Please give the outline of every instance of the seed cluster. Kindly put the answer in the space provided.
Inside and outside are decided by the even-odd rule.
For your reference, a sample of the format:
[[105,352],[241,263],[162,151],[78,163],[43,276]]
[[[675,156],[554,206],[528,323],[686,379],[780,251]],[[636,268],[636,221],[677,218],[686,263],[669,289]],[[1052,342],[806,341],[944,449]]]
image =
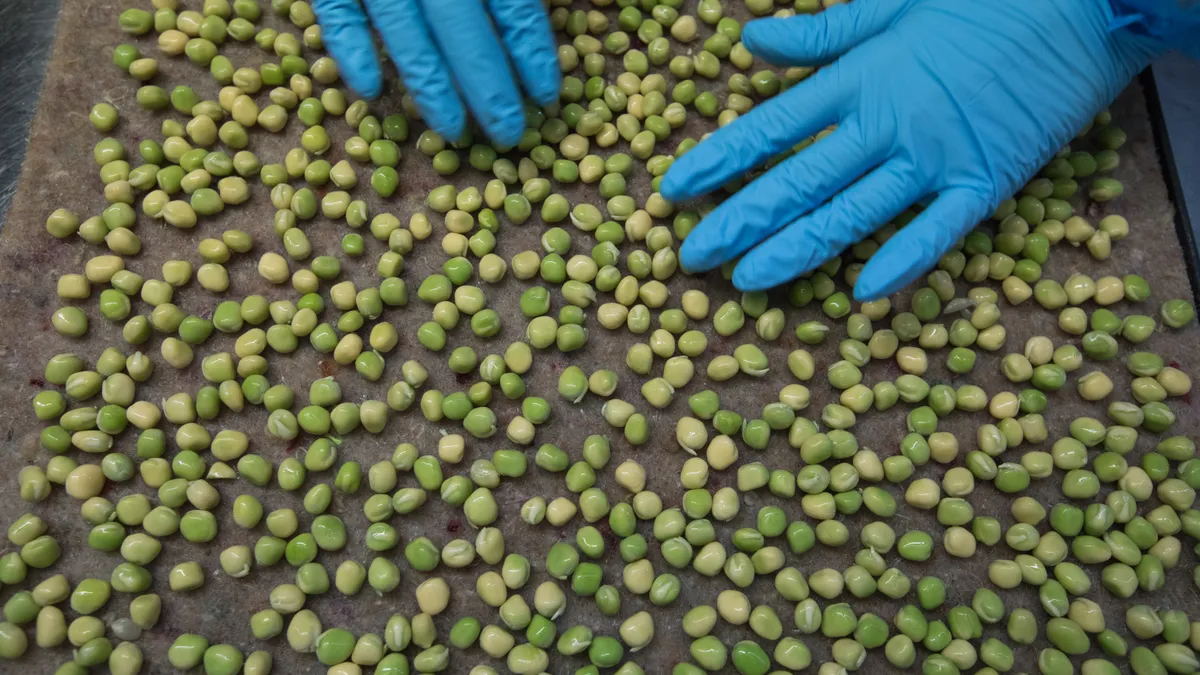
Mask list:
[[[24,502],[75,499],[90,530],[85,541],[61,542],[36,509],[10,523],[0,579],[8,593],[0,629],[0,659],[18,659],[30,648],[74,648],[57,672],[68,675],[105,665],[116,675],[162,671],[137,644],[171,610],[171,598],[287,566],[292,580],[269,589],[242,585],[261,609],[244,619],[257,643],[213,644],[202,634],[173,634],[165,659],[173,669],[264,675],[284,643],[337,674],[643,672],[638,651],[669,640],[672,675],[814,671],[834,675],[874,666],[944,674],[1036,668],[1045,675],[1190,673],[1200,668],[1200,622],[1156,596],[1200,532],[1200,465],[1192,438],[1173,434],[1173,399],[1190,394],[1189,375],[1142,345],[1163,330],[1190,327],[1195,309],[1182,298],[1151,306],[1151,286],[1140,276],[1044,275],[1056,246],[1081,247],[1106,262],[1132,226],[1115,212],[1090,221],[1124,190],[1114,177],[1126,137],[1106,111],[984,226],[946,253],[922,286],[891,300],[856,303],[847,295],[865,261],[917,212],[910,211],[786,289],[731,298],[718,278],[704,290],[679,270],[677,248],[712,206],[676,207],[656,191],[672,160],[696,145],[697,116],[720,127],[810,75],[811,69],[757,70],[733,15],[816,13],[834,1],[700,0],[551,0],[564,79],[560,105],[526,109],[526,131],[515,149],[422,131],[410,96],[390,111],[346,95],[304,0],[205,0],[189,10],[176,0],[153,0],[153,10],[126,9],[118,24],[134,41],[114,48],[113,63],[137,82],[136,105],[163,118],[159,135],[145,129],[135,157],[113,136],[93,148],[108,207],[83,220],[64,207],[47,216],[46,232],[107,250],[59,279],[51,324],[65,343],[89,337],[89,315],[120,326],[121,339],[90,362],[67,350],[45,363],[45,388],[32,399],[44,453],[16,477]],[[226,229],[152,271],[139,264],[143,231],[205,231],[254,196],[277,209],[263,232]],[[325,594],[353,603],[381,597],[396,609],[386,623],[356,634],[317,611]],[[989,559],[968,604],[954,605],[933,561]],[[210,101],[185,84],[164,89],[151,35],[160,55],[208,69],[220,92]],[[163,552],[170,537],[204,548],[228,522],[242,542],[221,549],[216,570]],[[1011,345],[1001,315],[1024,316],[1036,306],[1056,313],[1059,332]],[[88,547],[112,565],[80,580],[52,573],[65,547]],[[631,336],[624,362],[588,372],[564,355]],[[899,443],[855,435],[858,424],[895,408],[906,412]],[[148,400],[156,369],[200,374],[200,388]],[[454,183],[433,187],[418,207],[403,201],[420,172],[414,153]],[[473,534],[440,542],[430,513],[436,502],[455,510]],[[277,377],[280,359],[312,359],[330,372],[302,383]],[[762,392],[777,373],[789,378],[761,408],[736,410],[737,388]],[[300,143],[265,165],[250,147],[298,134]],[[103,134],[121,125],[118,108],[101,101],[88,119]],[[520,491],[527,474],[562,477],[560,495]],[[996,369],[1010,386],[988,392],[971,379],[980,367]],[[256,254],[256,280],[238,289],[229,268]],[[986,489],[1006,496],[1006,512],[986,513],[971,498]],[[497,253],[538,224],[540,250]],[[132,596],[125,616],[101,620],[113,592]],[[565,625],[569,605],[588,605],[602,621]],[[257,45],[261,66],[235,66],[238,42]],[[580,447],[559,447],[563,425],[589,427]],[[1067,420],[1054,408],[1078,398],[1096,413]],[[317,232],[342,227],[340,250],[319,250]],[[683,589],[712,578],[724,586],[711,600]],[[824,364],[808,350],[836,339],[837,360]],[[812,564],[819,549],[843,553],[839,569]],[[417,280],[409,264],[432,256],[440,269]],[[387,454],[362,453],[364,435],[388,439]],[[678,466],[678,482],[657,493],[648,483]],[[261,408],[262,434],[232,428]],[[557,378],[557,393],[532,389],[537,373]],[[427,448],[409,441],[431,426],[441,433]],[[511,306],[498,305],[499,290],[521,286]],[[921,512],[939,527],[936,535],[913,526]],[[762,595],[772,593],[793,612],[782,617]],[[300,496],[300,510],[277,506],[289,492]],[[670,418],[674,444],[653,430]],[[539,549],[512,550],[532,532]],[[974,434],[950,431],[960,417]]]

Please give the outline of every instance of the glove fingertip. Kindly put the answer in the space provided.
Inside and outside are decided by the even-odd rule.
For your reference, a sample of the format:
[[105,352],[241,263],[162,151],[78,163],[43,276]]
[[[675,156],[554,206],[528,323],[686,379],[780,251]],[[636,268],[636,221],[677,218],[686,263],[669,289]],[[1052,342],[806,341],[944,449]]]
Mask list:
[[753,292],[769,288],[774,285],[768,281],[764,282],[763,274],[762,276],[752,262],[748,263],[744,260],[735,267],[732,278],[732,282],[736,289],[743,292]]
[[544,76],[534,78],[533,82],[527,84],[531,98],[540,106],[548,106],[558,101],[561,88],[561,78],[558,72],[557,65],[552,72],[547,72]]
[[432,129],[445,139],[453,141],[456,141],[463,137],[466,125],[465,117],[460,113],[452,111],[443,111],[433,115],[423,115]]
[[887,289],[885,280],[879,279],[877,275],[863,275],[857,281],[854,287],[853,292],[854,299],[859,302],[870,302],[876,300],[889,294]]
[[712,267],[706,264],[707,253],[702,246],[701,237],[698,237],[694,231],[683,243],[680,248],[679,261],[682,268],[688,273],[704,272]]
[[669,171],[664,177],[660,184],[660,193],[663,197],[672,202],[683,201],[691,197],[686,190],[687,182],[685,177],[681,173]]
[[920,254],[910,251],[894,255],[881,251],[882,255],[877,254],[878,258],[873,258],[868,264],[854,286],[854,296],[857,301],[868,302],[882,298],[899,291],[929,265]]
[[753,53],[765,43],[770,42],[770,38],[775,32],[777,20],[770,18],[764,18],[747,23],[743,28],[741,39],[743,45]]
[[335,57],[338,68],[338,74],[350,89],[363,98],[370,99],[378,98],[382,90],[382,74],[379,63],[373,48],[365,48],[357,44],[326,38],[326,44],[330,53]]

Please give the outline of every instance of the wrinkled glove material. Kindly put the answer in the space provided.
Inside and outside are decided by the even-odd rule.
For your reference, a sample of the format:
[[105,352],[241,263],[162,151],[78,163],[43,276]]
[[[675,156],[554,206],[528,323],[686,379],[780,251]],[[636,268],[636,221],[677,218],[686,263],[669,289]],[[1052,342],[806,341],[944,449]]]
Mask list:
[[1112,0],[1115,17],[1114,28],[1123,28],[1162,40],[1168,46],[1196,58],[1200,58],[1200,0]]
[[467,126],[468,110],[491,139],[499,146],[515,146],[524,130],[524,110],[518,81],[531,98],[543,106],[557,101],[561,78],[548,17],[540,0],[443,0],[344,0],[315,0],[314,9],[322,26],[325,45],[337,61],[343,78],[349,87],[364,97],[373,98],[381,94],[383,77],[370,29],[373,25],[428,126],[452,141],[461,138]]
[[762,104],[676,160],[660,185],[664,197],[675,202],[698,198],[835,124],[834,132],[772,167],[713,210],[682,243],[681,262],[690,271],[710,270],[741,256],[732,278],[740,290],[768,289],[808,273],[919,201],[929,200],[929,206],[885,243],[866,263],[854,290],[860,300],[892,294],[924,273],[961,237],[1025,184],[1154,58],[1168,47],[1160,40],[1131,31],[1113,30],[1114,10],[1099,0],[855,0],[815,15],[756,20],[744,26],[743,43],[757,56],[780,66],[824,66],[806,80]]

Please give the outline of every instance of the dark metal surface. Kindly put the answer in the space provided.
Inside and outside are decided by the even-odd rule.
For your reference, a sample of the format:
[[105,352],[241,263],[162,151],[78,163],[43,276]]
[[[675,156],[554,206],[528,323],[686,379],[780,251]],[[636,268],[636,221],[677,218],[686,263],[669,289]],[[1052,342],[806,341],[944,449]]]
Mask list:
[[1158,139],[1165,177],[1177,211],[1176,222],[1179,235],[1184,247],[1194,292],[1200,295],[1200,61],[1191,60],[1177,54],[1171,54],[1157,62],[1145,78],[1152,119]]
[[3,94],[0,98],[0,232],[6,222],[6,215],[15,191],[22,161],[25,155],[29,125],[36,109],[55,32],[60,0],[2,0],[0,4],[0,90]]

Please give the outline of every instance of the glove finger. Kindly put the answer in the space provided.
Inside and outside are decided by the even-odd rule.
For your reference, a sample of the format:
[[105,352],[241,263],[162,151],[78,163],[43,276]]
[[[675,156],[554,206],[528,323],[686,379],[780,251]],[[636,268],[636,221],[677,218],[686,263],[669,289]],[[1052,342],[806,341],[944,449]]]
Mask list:
[[837,65],[823,70],[799,85],[755,108],[732,124],[719,130],[672,164],[661,184],[660,191],[670,202],[681,202],[705,194],[788,149],[837,121],[846,97],[846,88],[837,77]]
[[524,87],[531,97],[540,105],[548,105],[557,101],[561,84],[561,73],[556,54],[556,46],[547,15],[540,0],[489,0],[490,11]]
[[765,290],[786,282],[814,269],[865,237],[908,207],[925,192],[914,175],[914,168],[909,162],[894,159],[879,167],[808,215],[800,218],[749,252],[739,263],[733,274],[733,283],[739,289],[745,291]]
[[830,63],[856,46],[887,29],[912,3],[907,0],[856,0],[849,3],[836,5],[815,15],[802,15],[783,19],[767,18],[750,22],[743,28],[742,43],[754,54],[775,65],[788,66],[812,66]]
[[739,256],[790,222],[806,214],[859,177],[879,161],[881,153],[868,150],[854,124],[847,124],[804,151],[788,159],[749,184],[717,208],[685,239],[680,252],[680,262],[686,270],[699,271],[711,269]]
[[337,63],[341,77],[352,90],[366,98],[375,98],[380,94],[382,86],[381,69],[376,55],[368,21],[363,9],[356,0],[316,0],[313,7],[321,25],[323,42]]
[[977,191],[963,188],[952,188],[938,195],[931,205],[890,239],[866,264],[855,286],[855,298],[861,301],[873,300],[896,292],[927,271],[961,236],[974,227],[992,211],[988,198]]
[[460,0],[456,2],[441,0],[421,0],[427,22],[456,82],[473,115],[490,139],[501,145],[515,147],[524,129],[524,114],[521,98],[508,61],[481,0]]
[[466,120],[465,110],[439,54],[415,0],[364,0],[367,10],[403,80],[428,125],[445,138],[456,139],[462,135]]

